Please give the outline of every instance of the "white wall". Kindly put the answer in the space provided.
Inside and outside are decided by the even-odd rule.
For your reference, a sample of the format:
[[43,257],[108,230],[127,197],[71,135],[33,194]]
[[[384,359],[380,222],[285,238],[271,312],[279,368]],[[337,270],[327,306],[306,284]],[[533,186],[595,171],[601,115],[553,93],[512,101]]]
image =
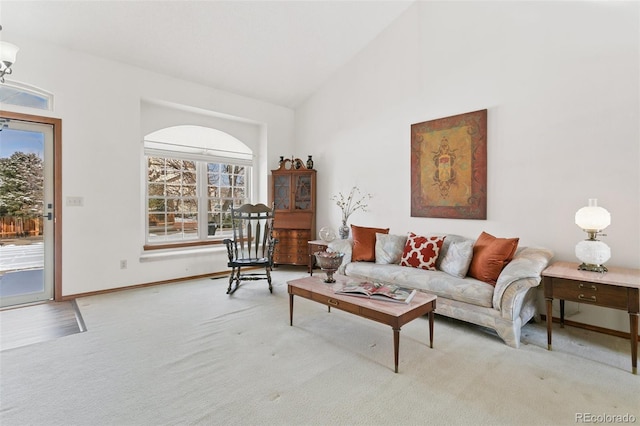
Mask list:
[[[296,149],[313,154],[318,172],[318,227],[339,225],[340,209],[329,200],[332,195],[356,185],[365,192],[374,193],[369,212],[354,214],[349,222],[366,226],[389,227],[392,234],[446,232],[475,237],[483,230],[501,237],[520,236],[520,244],[544,246],[555,251],[555,260],[575,261],[574,245],[586,236],[573,222],[574,213],[592,197],[611,212],[612,223],[603,239],[613,250],[609,265],[640,268],[640,259],[639,8],[638,2],[417,2],[296,111]],[[486,108],[488,112],[488,217],[487,221],[420,218],[410,217],[410,124]],[[628,316],[621,312],[567,303],[567,310],[572,320],[628,331]]]
[[[156,129],[151,119],[141,122],[141,105],[144,100],[148,113],[158,105],[180,106],[179,121],[172,124],[197,124],[212,123],[220,119],[240,121],[238,125],[229,124],[224,130],[248,141],[257,154],[258,201],[267,202],[267,178],[270,169],[276,169],[279,155],[292,151],[294,112],[289,109],[157,74],[122,64],[15,37],[11,40],[21,48],[12,78],[51,91],[55,97],[55,109],[50,115],[41,111],[2,105],[2,109],[38,115],[46,115],[62,118],[62,196],[84,196],[84,207],[61,207],[63,212],[63,295],[71,295],[227,270],[224,248],[196,250],[177,256],[141,260],[144,240],[143,187],[142,135]],[[128,260],[128,269],[120,270],[119,261]]]

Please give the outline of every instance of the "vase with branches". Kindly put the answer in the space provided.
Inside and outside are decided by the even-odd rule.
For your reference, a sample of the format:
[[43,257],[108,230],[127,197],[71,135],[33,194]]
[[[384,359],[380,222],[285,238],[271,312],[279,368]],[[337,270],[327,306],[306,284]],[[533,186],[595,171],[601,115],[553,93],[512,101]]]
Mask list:
[[364,194],[354,185],[346,197],[340,192],[331,198],[342,211],[342,224],[339,228],[339,234],[342,239],[347,239],[349,236],[349,227],[347,224],[349,217],[355,212],[359,210],[363,211],[367,211],[368,204],[367,203],[372,197],[372,195],[368,193]]

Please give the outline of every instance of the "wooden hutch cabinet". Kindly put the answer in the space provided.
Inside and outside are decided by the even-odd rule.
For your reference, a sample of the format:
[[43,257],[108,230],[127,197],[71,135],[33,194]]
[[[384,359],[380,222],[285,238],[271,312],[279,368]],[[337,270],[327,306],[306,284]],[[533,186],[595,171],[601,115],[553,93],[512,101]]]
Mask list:
[[274,264],[307,265],[309,261],[308,248],[308,241],[315,239],[316,181],[316,172],[311,161],[309,161],[310,168],[299,159],[282,159],[278,170],[272,170],[271,195],[275,213],[273,227],[273,236],[279,240],[275,247],[274,258]]

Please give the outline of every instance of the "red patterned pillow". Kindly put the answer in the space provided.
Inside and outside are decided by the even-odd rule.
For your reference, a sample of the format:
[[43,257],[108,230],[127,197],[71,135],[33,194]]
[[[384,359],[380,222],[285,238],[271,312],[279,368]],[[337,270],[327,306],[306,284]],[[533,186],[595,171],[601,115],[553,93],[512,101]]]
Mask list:
[[445,238],[445,236],[431,236],[429,237],[419,236],[412,232],[408,236],[400,263],[401,266],[406,266],[430,270],[436,270],[436,262]]

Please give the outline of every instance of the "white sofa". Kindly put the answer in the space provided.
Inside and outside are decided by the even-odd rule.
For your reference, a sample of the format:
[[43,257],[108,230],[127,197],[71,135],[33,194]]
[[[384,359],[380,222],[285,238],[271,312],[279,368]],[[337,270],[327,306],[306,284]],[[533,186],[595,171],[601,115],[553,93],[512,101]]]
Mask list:
[[446,255],[452,243],[459,243],[463,241],[475,241],[461,236],[446,235],[436,265],[436,270],[428,270],[399,265],[394,263],[351,262],[353,239],[335,240],[329,243],[329,249],[345,253],[342,264],[338,272],[355,278],[399,285],[412,288],[438,296],[436,313],[486,327],[495,330],[508,346],[518,348],[520,344],[521,327],[533,318],[537,313],[535,292],[541,280],[541,274],[553,256],[552,252],[543,248],[519,247],[513,258],[500,273],[495,286],[491,285],[468,276],[461,278],[440,270],[441,261]]

